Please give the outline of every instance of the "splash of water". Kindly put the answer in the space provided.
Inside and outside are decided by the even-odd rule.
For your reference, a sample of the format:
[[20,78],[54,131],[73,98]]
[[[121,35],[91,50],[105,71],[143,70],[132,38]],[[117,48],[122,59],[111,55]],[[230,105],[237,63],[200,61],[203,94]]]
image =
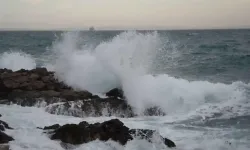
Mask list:
[[21,51],[12,51],[8,52],[4,52],[4,53],[0,55],[0,68],[5,68],[10,69],[14,71],[16,71],[22,69],[32,69],[36,67],[36,63],[34,58],[32,56]]
[[[81,46],[80,35],[78,32],[72,32],[68,33],[64,33],[62,40],[58,41],[54,44],[53,49],[57,57],[54,65],[58,78],[73,87],[83,90],[87,90],[93,93],[102,93],[116,87],[121,87],[124,91],[128,101],[140,115],[146,108],[153,106],[157,106],[159,107],[169,114],[184,114],[193,112],[210,105],[214,106],[219,105],[224,108],[225,107],[232,106],[237,104],[242,105],[246,104],[246,94],[244,86],[249,87],[249,84],[247,84],[236,82],[229,85],[221,83],[212,83],[205,81],[190,81],[183,79],[178,79],[165,74],[155,75],[151,72],[154,60],[159,56],[159,53],[164,53],[161,47],[162,42],[157,32],[146,33],[130,32],[124,32],[114,37],[112,40],[103,42],[94,48],[88,48],[85,43],[84,47]],[[243,112],[246,109],[241,108]]]
[[54,45],[53,49],[56,54],[57,58],[55,62],[55,70],[58,76],[61,80],[74,87],[80,89],[84,89],[90,91],[94,93],[101,92],[105,92],[113,88],[121,86],[123,79],[134,74],[145,74],[147,71],[147,67],[149,67],[149,59],[152,55],[150,53],[157,45],[158,39],[157,33],[143,34],[139,34],[135,32],[126,32],[116,36],[110,41],[101,43],[94,49],[88,49],[85,45],[84,49],[77,44],[79,41],[79,33],[72,32],[64,34],[62,40]]

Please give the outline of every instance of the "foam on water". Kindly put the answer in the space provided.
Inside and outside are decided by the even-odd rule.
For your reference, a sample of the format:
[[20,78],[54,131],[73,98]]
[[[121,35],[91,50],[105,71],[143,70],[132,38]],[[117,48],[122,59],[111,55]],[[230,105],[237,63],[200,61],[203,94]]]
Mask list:
[[[205,81],[191,81],[175,78],[165,74],[154,75],[153,68],[154,64],[160,55],[161,59],[167,54],[171,54],[162,49],[162,40],[157,32],[144,33],[132,32],[124,32],[116,36],[111,40],[102,42],[94,48],[92,46],[88,48],[88,43],[81,43],[81,35],[77,32],[69,32],[63,34],[61,40],[56,41],[52,48],[56,58],[53,64],[55,70],[59,78],[66,83],[76,88],[84,90],[88,90],[94,93],[103,93],[113,88],[121,87],[124,91],[129,103],[134,107],[138,114],[142,113],[144,109],[153,106],[158,106],[170,115],[190,115],[201,114],[206,117],[223,110],[231,115],[238,113],[237,115],[249,113],[248,108],[250,107],[247,98],[247,91],[250,87],[250,85],[240,82],[235,82],[231,84],[216,83],[212,83]],[[228,112],[228,107],[233,107],[237,110],[231,109],[232,112]]]
[[[5,131],[10,135],[13,136],[15,140],[9,143],[12,150],[23,150],[27,149],[38,150],[63,150],[63,149],[59,141],[50,140],[48,136],[41,130],[37,129],[37,127],[42,127],[58,123],[61,125],[68,123],[78,123],[84,120],[90,123],[101,122],[115,118],[113,117],[99,117],[81,118],[66,116],[48,114],[42,108],[28,107],[23,107],[15,105],[8,106],[4,105],[0,105],[0,114],[2,114],[1,120],[6,121],[15,130],[9,130]],[[153,118],[155,117],[140,117],[138,118],[118,118],[127,126],[131,128],[144,128],[158,130],[160,134],[173,140],[177,145],[177,150],[207,150],[211,149],[218,150],[247,150],[249,145],[246,145],[248,139],[233,139],[226,137],[228,136],[237,135],[238,130],[234,129],[204,128],[197,129],[187,128],[180,128],[178,124],[174,125],[162,125],[163,117]],[[95,141],[73,147],[77,150],[85,149],[92,150],[100,149],[105,150],[128,150],[132,149],[139,150],[152,150],[169,149],[157,142],[157,137],[155,137],[152,144],[144,140],[136,139],[129,142],[124,146],[112,141],[105,142]],[[244,133],[248,135],[249,131]],[[227,143],[231,141],[231,145]]]
[[21,51],[8,51],[10,52],[5,52],[1,54],[0,55],[0,68],[5,68],[10,69],[14,71],[16,71],[22,69],[32,69],[36,67],[36,62],[34,58],[32,56]]

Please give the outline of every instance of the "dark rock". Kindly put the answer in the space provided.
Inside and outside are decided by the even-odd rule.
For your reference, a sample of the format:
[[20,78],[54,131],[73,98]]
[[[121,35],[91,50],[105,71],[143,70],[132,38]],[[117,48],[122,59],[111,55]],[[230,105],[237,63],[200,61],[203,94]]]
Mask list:
[[41,81],[33,81],[35,82],[31,82],[31,89],[34,90],[43,90],[46,85],[44,85],[46,84]]
[[8,143],[9,141],[13,141],[14,139],[8,135],[3,132],[0,131],[0,144]]
[[[56,129],[52,132],[49,132],[49,134],[52,134],[50,138],[53,140],[60,140],[65,143],[72,144],[81,144],[89,142],[95,140],[100,139],[98,140],[105,141],[112,140],[118,142],[123,145],[124,145],[129,141],[133,139],[133,136],[139,136],[143,139],[147,139],[150,143],[152,137],[155,132],[156,131],[148,130],[140,130],[142,129],[137,130],[133,129],[131,130],[123,124],[120,120],[116,119],[111,119],[113,120],[106,121],[102,123],[100,123],[90,124],[85,121],[81,122],[77,125],[78,124],[67,124],[60,127],[58,126],[60,125],[55,125],[48,127],[51,129]],[[169,147],[175,147],[175,143],[170,140],[166,138],[161,137],[163,143]]]
[[45,76],[49,74],[49,73],[46,68],[37,68],[30,71],[38,74],[42,76]]
[[106,96],[110,97],[119,98],[124,98],[123,93],[124,92],[120,89],[117,88],[113,89],[106,93]]
[[5,129],[3,125],[1,123],[0,125],[0,131],[5,131]]
[[112,98],[103,98],[105,99],[98,98],[100,99],[95,99],[88,101],[84,101],[82,106],[82,110],[87,114],[94,114],[97,116],[103,116],[101,115],[109,116],[113,116],[113,115],[121,117],[123,116],[128,117],[134,117],[135,115],[132,109],[127,103],[125,100],[121,100]]
[[80,123],[79,125],[73,124],[67,124],[63,126],[56,130],[54,134],[52,134],[51,139],[54,140],[58,139],[65,143],[76,144],[80,144],[89,142],[98,139],[104,141],[106,141],[110,139],[120,143],[124,145],[127,141],[132,139],[131,135],[128,133],[129,129],[121,123],[118,119],[115,119],[101,123],[98,123],[89,125],[88,123],[84,122]]
[[3,125],[4,128],[9,129],[14,129],[12,128],[5,122],[0,120],[0,125]]
[[58,124],[54,124],[56,125],[48,126],[47,126],[43,128],[44,130],[48,130],[55,129],[53,130],[60,128],[60,125]]
[[51,80],[52,79],[48,76],[44,76],[43,78],[42,76],[42,81],[46,83],[50,82]]
[[[43,105],[47,105],[55,103],[58,103],[48,108],[52,108],[47,110],[51,113],[59,114],[62,113],[65,115],[71,115],[79,117],[86,116],[99,116],[103,115],[108,116],[131,117],[135,116],[131,106],[128,105],[123,95],[123,91],[117,88],[113,89],[105,94],[110,98],[101,98],[97,95],[93,95],[87,91],[77,91],[61,82],[55,78],[54,72],[50,72],[45,68],[37,68],[32,70],[26,70],[22,69],[13,73],[11,70],[5,69],[0,69],[0,104],[12,104],[10,103],[18,104],[24,106],[34,106],[41,103],[43,100],[47,103],[42,103]],[[158,109],[152,108],[146,111],[145,110],[145,115],[165,115]],[[62,104],[57,102],[63,102]]]
[[1,113],[0,116],[1,117],[2,117]]
[[[143,129],[132,129],[129,131],[131,135],[142,138],[142,139],[146,139],[150,142],[152,142],[153,134],[154,134],[157,132],[153,130]],[[161,137],[163,136],[158,135],[162,140],[162,142],[166,145],[171,148],[172,147],[176,147],[175,143],[172,141],[166,138]]]
[[32,73],[29,77],[30,80],[35,81],[39,79],[40,77],[38,74],[34,73]]

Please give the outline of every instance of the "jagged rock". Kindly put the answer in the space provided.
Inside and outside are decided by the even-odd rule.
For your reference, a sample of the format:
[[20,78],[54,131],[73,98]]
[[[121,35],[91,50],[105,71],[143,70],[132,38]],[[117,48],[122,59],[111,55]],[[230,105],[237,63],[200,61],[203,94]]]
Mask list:
[[46,126],[42,129],[47,130],[48,130],[55,129],[53,130],[60,128],[60,125],[59,124],[55,124],[55,125],[50,126]]
[[[52,129],[56,129],[54,131],[50,132],[51,136],[50,138],[53,140],[60,140],[65,143],[74,144],[81,144],[89,142],[98,139],[102,141],[112,140],[118,142],[123,145],[125,145],[128,141],[132,140],[134,136],[138,135],[144,139],[146,139],[151,142],[151,140],[150,139],[155,131],[149,130],[134,130],[136,129],[131,130],[123,124],[120,120],[116,119],[111,119],[113,120],[106,121],[102,123],[89,124],[85,121],[81,122],[78,124],[67,124],[60,127],[58,126],[60,125],[54,125],[46,128]],[[166,138],[161,137],[163,143],[167,145],[169,147],[175,147],[175,143],[170,140]]]
[[[24,106],[35,106],[43,100],[45,101],[47,105],[60,102],[63,102],[63,104],[56,104],[50,107],[50,110],[46,109],[51,113],[57,114],[62,113],[66,115],[81,116],[99,116],[104,115],[108,116],[131,117],[135,116],[131,106],[128,105],[124,97],[122,90],[117,88],[113,89],[106,93],[109,98],[101,98],[97,95],[93,95],[87,91],[77,91],[66,85],[62,82],[58,81],[54,76],[54,72],[50,72],[45,68],[38,68],[31,70],[26,70],[22,69],[13,73],[11,70],[5,69],[0,69],[0,104],[18,104]],[[145,111],[145,115],[164,115],[163,111],[153,108],[151,108]],[[73,104],[76,103],[77,105]]]
[[106,96],[110,97],[119,98],[124,98],[123,91],[120,89],[116,88],[114,89],[113,89],[106,93]]
[[12,128],[5,122],[0,120],[0,125],[3,125],[4,128],[9,129],[14,129]]
[[8,135],[3,132],[0,131],[0,144],[8,143],[9,141],[13,141],[14,139]]
[[[153,130],[141,129],[132,129],[129,131],[131,135],[142,138],[142,139],[146,139],[150,142],[154,142],[152,140],[154,134],[157,133],[157,132]],[[172,147],[176,147],[175,143],[172,141],[166,138],[161,137],[159,134],[158,137],[159,135],[164,144],[171,148]]]

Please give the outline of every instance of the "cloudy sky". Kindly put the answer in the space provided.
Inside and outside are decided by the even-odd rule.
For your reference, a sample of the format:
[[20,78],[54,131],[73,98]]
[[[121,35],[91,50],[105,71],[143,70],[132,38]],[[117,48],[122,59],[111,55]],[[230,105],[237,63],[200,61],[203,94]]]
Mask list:
[[99,29],[172,29],[225,28],[250,28],[250,0],[0,0],[0,29],[85,29],[92,25]]

